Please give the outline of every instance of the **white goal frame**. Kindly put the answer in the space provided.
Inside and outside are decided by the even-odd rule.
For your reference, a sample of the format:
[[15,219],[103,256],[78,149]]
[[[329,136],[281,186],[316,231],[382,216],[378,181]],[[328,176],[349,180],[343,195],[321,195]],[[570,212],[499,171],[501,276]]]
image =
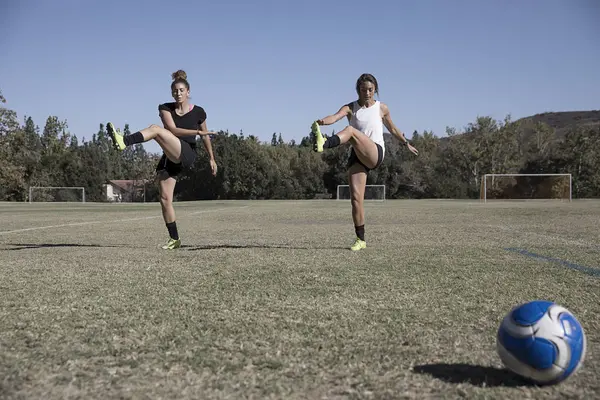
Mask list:
[[[366,184],[365,189],[371,187],[383,187],[383,198],[381,199],[371,199],[365,198],[364,201],[385,201],[386,199],[386,185],[367,185]],[[349,188],[349,185],[338,185],[336,191],[336,200],[346,201],[350,201],[350,198],[346,199],[344,199],[340,198],[340,188],[346,187]]]
[[82,201],[80,202],[84,203],[86,202],[85,195],[85,188],[83,187],[55,187],[35,186],[30,186],[29,188],[28,199],[29,203],[34,203],[32,200],[32,194],[34,189],[74,189],[81,190],[82,192]]
[[551,173],[543,174],[545,173],[537,174],[521,174],[515,173],[517,174],[485,174],[483,177],[482,186],[482,190],[483,198],[483,202],[486,203],[487,201],[487,177],[516,177],[527,176],[534,177],[557,176],[569,176],[569,202],[573,201],[572,200],[572,174],[568,173]]

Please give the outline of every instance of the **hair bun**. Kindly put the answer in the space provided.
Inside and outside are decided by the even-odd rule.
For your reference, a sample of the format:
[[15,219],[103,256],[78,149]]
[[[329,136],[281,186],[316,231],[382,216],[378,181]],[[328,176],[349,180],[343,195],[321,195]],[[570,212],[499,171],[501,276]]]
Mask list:
[[172,73],[172,79],[174,80],[181,79],[185,80],[187,79],[187,75],[185,71],[183,70],[177,70],[176,72]]

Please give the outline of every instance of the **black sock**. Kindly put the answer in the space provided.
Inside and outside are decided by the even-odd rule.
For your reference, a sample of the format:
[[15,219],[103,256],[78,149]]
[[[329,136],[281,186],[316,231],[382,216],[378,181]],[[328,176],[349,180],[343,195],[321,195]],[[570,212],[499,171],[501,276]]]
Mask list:
[[325,142],[324,143],[323,148],[332,148],[336,147],[340,145],[340,139],[338,135],[332,135],[331,137],[327,138]]
[[357,236],[360,240],[365,241],[365,231],[364,224],[360,226],[355,226],[355,231]]
[[172,222],[170,223],[166,223],[166,226],[168,230],[169,234],[172,239],[178,240],[179,238],[177,229],[176,222]]
[[138,131],[130,135],[125,136],[124,138],[124,142],[126,146],[128,146],[144,142],[144,138],[141,132]]

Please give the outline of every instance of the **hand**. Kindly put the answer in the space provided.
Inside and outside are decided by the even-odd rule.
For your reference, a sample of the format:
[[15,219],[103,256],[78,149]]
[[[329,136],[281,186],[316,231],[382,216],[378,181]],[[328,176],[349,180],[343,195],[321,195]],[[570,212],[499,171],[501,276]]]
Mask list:
[[315,124],[321,126],[325,125],[323,124],[323,120],[319,119],[320,120],[315,120],[311,126],[311,130],[312,128]]
[[407,142],[407,147],[413,154],[418,155],[418,150],[410,144],[408,143]]
[[217,135],[217,132],[209,131],[203,131],[199,130],[198,129],[197,134],[201,136],[212,135]]
[[215,160],[213,159],[211,159],[210,162],[211,171],[213,176],[216,176],[217,172],[217,165]]

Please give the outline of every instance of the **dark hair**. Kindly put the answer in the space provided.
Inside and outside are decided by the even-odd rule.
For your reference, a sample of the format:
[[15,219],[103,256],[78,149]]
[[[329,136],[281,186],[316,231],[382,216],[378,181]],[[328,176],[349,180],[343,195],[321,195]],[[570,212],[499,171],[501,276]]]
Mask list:
[[175,89],[174,88],[177,83],[183,83],[189,91],[190,87],[190,86],[187,80],[187,75],[185,71],[181,70],[177,70],[176,72],[172,73],[172,77],[173,81],[171,85],[171,89]]
[[356,90],[357,94],[359,94],[359,90],[362,83],[369,82],[373,84],[375,88],[375,93],[379,95],[378,88],[378,83],[375,77],[371,74],[367,73],[363,73],[358,79],[356,83]]

